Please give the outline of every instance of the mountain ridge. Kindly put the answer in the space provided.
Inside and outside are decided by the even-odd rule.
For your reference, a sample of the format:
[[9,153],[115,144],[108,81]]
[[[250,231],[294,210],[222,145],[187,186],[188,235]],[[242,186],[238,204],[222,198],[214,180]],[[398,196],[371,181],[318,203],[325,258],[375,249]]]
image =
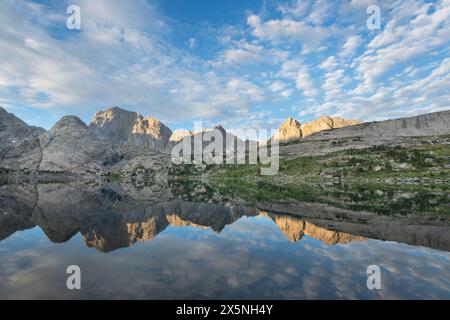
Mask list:
[[[132,112],[116,107],[97,112],[89,126],[76,116],[64,116],[48,132],[41,128],[30,126],[16,116],[0,107],[0,167],[10,170],[47,171],[106,172],[118,170],[129,170],[140,165],[146,166],[159,163],[160,167],[167,168],[161,161],[170,163],[170,150],[182,139],[186,137],[181,134],[175,139],[174,132],[160,121],[152,117],[145,117],[136,112]],[[280,131],[282,139],[280,147],[280,155],[289,157],[313,154],[324,154],[337,150],[352,148],[364,148],[379,144],[396,143],[412,137],[443,135],[450,134],[450,110],[409,117],[382,121],[367,122],[359,124],[352,120],[324,116],[314,121],[303,124],[292,118],[288,118],[280,128],[286,127],[285,132]],[[220,126],[210,129],[206,129],[199,132],[185,131],[190,138],[200,135],[214,136],[213,131],[218,131],[234,142],[240,138],[233,135]],[[230,152],[229,148],[227,144],[225,151]]]

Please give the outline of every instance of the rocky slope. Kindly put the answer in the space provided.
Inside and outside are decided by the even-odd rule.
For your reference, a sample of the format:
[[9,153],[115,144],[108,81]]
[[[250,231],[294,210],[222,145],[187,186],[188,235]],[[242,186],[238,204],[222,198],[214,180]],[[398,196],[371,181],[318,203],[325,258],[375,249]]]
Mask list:
[[40,158],[39,135],[46,131],[41,128],[30,126],[12,114],[0,107],[0,166],[18,169],[22,167],[35,168],[39,165]]
[[88,126],[77,117],[73,116],[65,116],[60,120],[47,132],[41,136],[42,158],[39,169],[43,171],[58,171],[73,170],[80,166],[87,165],[94,159],[101,159],[108,146],[94,137],[90,131]]
[[441,143],[446,143],[446,138],[450,133],[450,110],[437,112],[415,116],[390,120],[369,122],[344,127],[331,130],[320,131],[297,141],[292,141],[287,144],[280,147],[280,154],[284,156],[294,157],[308,155],[321,155],[336,151],[349,149],[353,148],[360,149],[382,144],[399,145],[407,147],[423,143],[432,144],[442,140]]

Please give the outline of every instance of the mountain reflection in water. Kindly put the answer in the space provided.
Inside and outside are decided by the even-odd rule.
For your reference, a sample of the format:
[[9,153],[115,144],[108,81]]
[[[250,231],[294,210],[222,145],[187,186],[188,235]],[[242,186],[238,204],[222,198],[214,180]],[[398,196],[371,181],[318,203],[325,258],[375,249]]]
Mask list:
[[[341,209],[303,203],[291,203],[262,205],[257,208],[235,203],[204,203],[184,201],[171,196],[166,190],[159,194],[137,194],[121,185],[15,184],[0,186],[0,284],[0,298],[248,298],[289,299],[314,298],[450,298],[450,273],[449,234],[447,225],[432,224],[426,225],[392,217],[381,217],[367,213],[354,213]],[[83,290],[74,292],[65,288],[65,268],[71,264],[78,264],[83,272]],[[372,264],[380,265],[383,273],[383,290],[368,291],[366,268]]]

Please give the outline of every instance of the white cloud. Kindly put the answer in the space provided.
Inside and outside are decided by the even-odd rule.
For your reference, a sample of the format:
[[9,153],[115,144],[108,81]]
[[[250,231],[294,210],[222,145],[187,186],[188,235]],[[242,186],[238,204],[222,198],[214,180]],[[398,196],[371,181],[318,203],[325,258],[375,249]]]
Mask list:
[[278,74],[281,78],[282,77],[289,79],[294,80],[297,89],[301,90],[304,96],[308,98],[316,97],[319,93],[315,86],[314,82],[311,77],[309,73],[308,67],[299,61],[291,60],[285,62],[282,67]]
[[331,69],[333,69],[337,67],[337,61],[335,57],[336,56],[330,56],[324,60],[319,66],[321,68],[326,70]]
[[26,47],[37,50],[41,48],[48,47],[43,43],[38,42],[31,38],[26,38],[25,37],[24,42],[25,47]]
[[247,23],[252,29],[252,34],[259,39],[271,41],[275,43],[278,43],[282,41],[297,41],[315,45],[325,38],[330,37],[332,33],[330,28],[324,28],[316,26],[312,26],[303,21],[299,21],[286,19],[275,20],[270,20],[266,22],[262,22],[261,18],[256,15],[250,15],[247,19]]
[[225,63],[232,64],[236,64],[255,63],[261,61],[263,52],[263,48],[260,46],[245,42],[244,43],[240,43],[237,47],[225,50],[223,54],[223,59]]
[[190,39],[189,37],[188,43],[188,47],[192,49],[193,48],[197,45],[197,43],[196,39],[191,37]]
[[442,1],[436,5],[436,11],[428,15],[430,5],[421,3],[408,4],[404,3],[400,5],[395,12],[390,18],[384,30],[369,43],[367,51],[354,61],[354,65],[362,77],[364,82],[359,89],[361,93],[367,91],[373,90],[376,81],[392,69],[406,63],[416,57],[431,52],[435,49],[448,43],[448,35],[450,27],[450,3],[447,1]]
[[282,91],[286,88],[286,84],[284,82],[280,81],[275,81],[269,87],[272,92],[278,92]]
[[356,50],[359,48],[362,43],[362,38],[357,35],[353,35],[355,36],[351,36],[347,39],[343,45],[342,50],[339,54],[342,57],[350,57],[354,55]]

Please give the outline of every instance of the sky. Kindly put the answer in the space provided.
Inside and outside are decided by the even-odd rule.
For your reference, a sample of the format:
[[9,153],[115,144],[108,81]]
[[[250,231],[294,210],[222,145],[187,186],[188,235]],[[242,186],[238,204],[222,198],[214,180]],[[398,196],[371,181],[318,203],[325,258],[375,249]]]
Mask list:
[[[95,112],[114,106],[157,118],[173,129],[192,129],[193,121],[202,121],[205,127],[220,124],[229,130],[237,129],[276,128],[289,116],[303,123],[327,115],[367,121],[388,119],[450,109],[450,0],[431,1],[321,0],[263,1],[221,0],[210,1],[202,0],[74,0],[46,1],[2,0],[0,11],[0,105],[28,123],[50,129],[63,115],[74,114],[89,124]],[[70,15],[66,11],[69,5],[80,6],[81,30],[67,29],[66,20]],[[371,4],[380,7],[380,29],[368,28],[367,20],[373,15],[366,11]]]

